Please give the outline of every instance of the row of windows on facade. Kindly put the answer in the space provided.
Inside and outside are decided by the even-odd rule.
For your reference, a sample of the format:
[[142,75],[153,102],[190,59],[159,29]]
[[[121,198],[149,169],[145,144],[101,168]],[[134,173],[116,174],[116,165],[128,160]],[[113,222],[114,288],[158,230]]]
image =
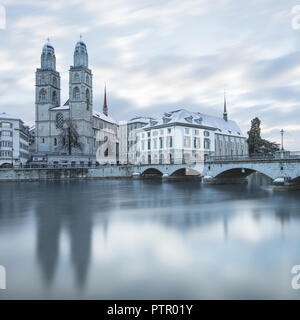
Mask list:
[[[56,77],[52,77],[52,81],[51,82],[51,77],[48,79],[50,79],[49,83],[44,75],[43,74],[40,78],[39,84],[41,85],[45,85],[50,84],[57,88],[58,86],[58,81]],[[75,73],[73,77],[73,83],[79,83],[81,82],[80,75],[77,73]],[[89,85],[91,83],[89,75],[86,75],[85,79],[85,83]]]
[[[160,135],[164,135],[165,133],[164,129],[162,129],[158,131],[152,131],[152,135],[155,136],[157,136],[159,132]],[[184,131],[184,133],[188,135],[191,134],[192,130],[189,128],[185,128]],[[199,135],[200,134],[200,130],[198,129],[194,129],[194,133],[195,135]],[[210,132],[208,131],[204,131],[204,136],[206,137],[210,136]],[[167,129],[167,134],[170,134],[172,131],[172,129],[170,128]],[[151,135],[151,131],[148,131],[147,133],[147,137],[150,137]],[[142,138],[146,137],[145,136],[145,133],[142,133]]]
[[[173,148],[173,138],[171,135],[170,137],[166,137],[165,146],[167,148]],[[197,149],[201,148],[200,138],[195,137],[193,141],[193,148]],[[191,148],[191,137],[184,137],[184,148]],[[210,150],[210,140],[206,138],[204,140],[204,149]],[[164,147],[164,139],[163,137],[159,137],[159,149],[163,149]],[[157,137],[152,140],[153,142],[153,149],[157,149]],[[151,140],[149,138],[147,141],[147,150],[151,150]],[[142,150],[145,150],[145,141],[141,141],[142,146]]]
[[13,128],[13,124],[9,122],[0,122],[0,128]]
[[[42,102],[46,102],[47,100],[47,92],[44,88],[39,91],[39,101]],[[73,95],[72,95],[74,100],[80,100],[80,89],[77,87],[76,86],[73,90]],[[51,95],[51,102],[56,105],[58,103],[58,99],[57,92],[55,91],[53,91]],[[89,109],[90,101],[90,94],[89,89],[86,89],[85,100],[87,103],[87,109]]]
[[13,145],[12,141],[1,141],[0,145],[2,146],[0,147],[11,147],[9,148],[13,147]]
[[[179,159],[174,159],[174,155],[171,153],[165,155],[163,154],[162,154],[156,155],[158,154],[150,155],[149,153],[148,157],[145,157],[143,154],[140,159],[142,163],[146,163],[146,160],[150,165],[150,163],[154,164],[163,163],[174,163],[175,160],[178,161],[178,160],[182,161],[186,160],[190,160],[193,158],[192,157],[196,159],[200,159],[202,155],[197,153],[193,155],[192,155],[188,153],[184,153],[182,157],[178,158]],[[135,158],[132,158],[132,160],[135,160]]]
[[25,144],[20,142],[20,148],[24,150],[27,150],[28,152],[29,148],[28,145]]
[[[75,73],[73,77],[73,83],[79,83],[81,82],[80,75],[77,73]],[[90,84],[90,78],[88,74],[87,74],[85,78],[85,80],[86,84]]]
[[50,84],[57,88],[58,86],[58,81],[56,77],[52,77],[52,82],[50,77],[50,82],[47,81],[44,75],[43,74],[40,78],[39,84],[41,85],[45,85]]
[[0,136],[8,136],[12,137],[13,135],[12,131],[0,131]]
[[2,157],[12,157],[12,151],[3,150],[0,152],[1,156]]

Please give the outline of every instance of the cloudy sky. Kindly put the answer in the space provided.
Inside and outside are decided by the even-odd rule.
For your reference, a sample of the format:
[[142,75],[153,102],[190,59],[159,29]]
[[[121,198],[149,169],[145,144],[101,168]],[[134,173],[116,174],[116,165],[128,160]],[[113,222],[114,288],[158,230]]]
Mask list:
[[227,92],[229,117],[237,121],[245,134],[249,128],[250,120],[257,115],[262,121],[263,137],[280,142],[280,129],[286,129],[285,145],[293,150],[300,150],[300,71],[300,29],[295,28],[298,11],[296,5],[300,5],[299,0],[159,0],[0,0],[6,12],[6,29],[0,29],[0,111],[18,115],[29,125],[34,123],[34,88],[35,70],[40,64],[41,48],[49,36],[55,48],[58,68],[62,78],[62,104],[68,99],[68,70],[73,61],[74,47],[81,33],[89,52],[89,64],[94,76],[94,109],[100,110],[102,106],[104,82],[107,82],[109,114],[117,120],[127,120],[136,115],[159,116],[162,112],[185,108],[191,111],[199,111],[218,116],[222,115],[224,87]]

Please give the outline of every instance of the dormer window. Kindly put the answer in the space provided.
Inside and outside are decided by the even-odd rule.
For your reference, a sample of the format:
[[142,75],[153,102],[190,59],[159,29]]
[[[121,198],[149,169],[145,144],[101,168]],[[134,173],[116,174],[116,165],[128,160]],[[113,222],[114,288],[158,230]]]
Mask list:
[[163,123],[166,124],[170,122],[172,120],[170,118],[164,117],[163,118]]
[[202,118],[197,118],[199,119],[194,119],[194,122],[201,125],[203,120]]
[[192,123],[193,119],[193,117],[191,116],[187,117],[186,116],[185,120],[190,123]]

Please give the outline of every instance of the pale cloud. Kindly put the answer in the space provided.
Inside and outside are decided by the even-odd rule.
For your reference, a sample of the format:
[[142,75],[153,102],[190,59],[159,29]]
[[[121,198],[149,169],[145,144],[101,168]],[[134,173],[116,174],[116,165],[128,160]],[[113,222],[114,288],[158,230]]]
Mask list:
[[72,63],[74,46],[81,32],[88,48],[90,67],[94,75],[94,107],[100,109],[102,100],[104,80],[108,83],[109,111],[118,120],[125,120],[134,115],[157,115],[162,112],[182,107],[195,111],[207,112],[213,115],[222,115],[223,89],[227,90],[229,116],[238,122],[245,133],[248,129],[251,118],[258,116],[262,119],[263,136],[279,141],[278,128],[286,128],[288,148],[300,149],[296,136],[300,130],[295,121],[295,114],[300,115],[298,103],[300,99],[300,50],[299,33],[291,28],[291,9],[294,5],[294,1],[253,1],[247,4],[247,11],[242,1],[232,0],[209,1],[205,0],[170,0],[166,1],[150,0],[111,0],[107,1],[59,0],[48,1],[36,0],[4,0],[8,15],[8,28],[0,31],[0,102],[0,112],[10,108],[10,113],[20,114],[30,125],[34,120],[34,73],[40,62],[41,49],[48,35],[55,47],[58,69],[62,78],[62,104],[68,97],[68,68]]

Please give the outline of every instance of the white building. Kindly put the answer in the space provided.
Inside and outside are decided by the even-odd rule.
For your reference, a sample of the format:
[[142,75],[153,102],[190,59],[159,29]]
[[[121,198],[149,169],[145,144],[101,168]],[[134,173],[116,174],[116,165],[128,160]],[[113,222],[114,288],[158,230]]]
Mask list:
[[229,155],[247,155],[248,149],[246,138],[241,131],[236,122],[227,119],[226,104],[225,101],[223,118],[216,117],[197,112],[192,112],[182,109],[166,113],[160,118],[153,120],[146,126],[139,130],[138,135],[137,148],[138,158],[137,163],[150,164],[159,164],[180,163],[192,161],[203,161],[206,155],[224,156]]
[[18,117],[4,113],[0,113],[0,166],[21,165],[25,165],[29,158],[29,131],[28,127],[24,126],[23,121]]
[[[45,158],[50,163],[61,163],[83,164],[96,162],[96,154],[100,155],[98,148],[105,144],[105,135],[102,141],[98,141],[100,136],[99,133],[104,128],[110,128],[110,134],[115,136],[113,141],[116,141],[117,133],[117,123],[107,115],[106,92],[104,100],[103,113],[93,110],[93,77],[91,69],[88,68],[88,56],[86,44],[80,39],[75,46],[74,55],[74,64],[70,67],[69,74],[69,98],[65,104],[61,105],[61,84],[60,75],[56,68],[56,60],[54,48],[49,41],[43,46],[41,57],[41,67],[36,70],[36,107],[35,140],[36,151],[34,155],[35,159]],[[69,138],[72,133],[75,138],[76,142],[72,147]],[[64,132],[69,132],[69,134],[65,139],[63,136]],[[110,146],[109,150],[114,147]]]
[[148,117],[136,117],[126,121],[120,121],[118,130],[119,146],[119,164],[132,164],[136,163],[137,155],[137,138],[136,134],[140,128],[142,128],[148,124],[154,118]]

